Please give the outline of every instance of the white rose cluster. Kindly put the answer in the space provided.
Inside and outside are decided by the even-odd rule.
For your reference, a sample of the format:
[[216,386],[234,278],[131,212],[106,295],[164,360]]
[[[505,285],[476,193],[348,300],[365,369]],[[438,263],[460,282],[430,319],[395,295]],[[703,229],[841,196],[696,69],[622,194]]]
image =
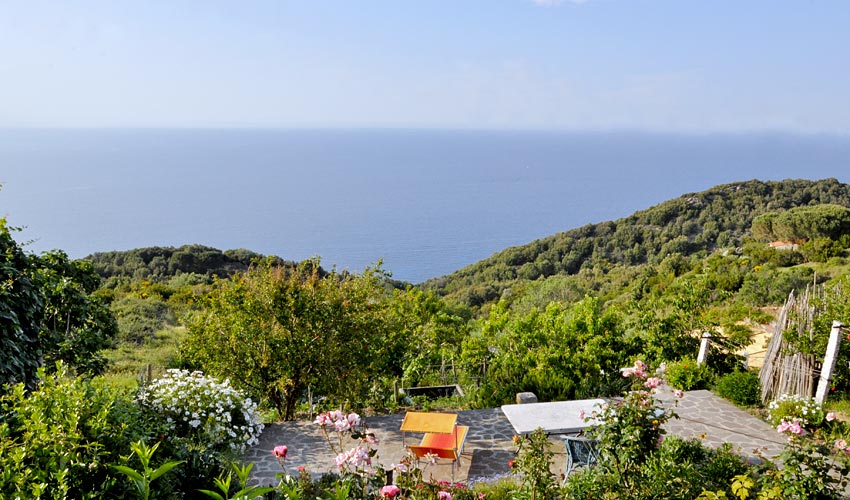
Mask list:
[[257,404],[232,387],[228,379],[221,382],[198,371],[190,372],[186,370],[170,369],[160,378],[154,380],[141,389],[139,399],[141,404],[159,413],[165,420],[169,429],[179,435],[187,437],[191,436],[203,439],[206,444],[217,447],[222,445],[241,453],[248,446],[255,445],[264,427],[257,409]]

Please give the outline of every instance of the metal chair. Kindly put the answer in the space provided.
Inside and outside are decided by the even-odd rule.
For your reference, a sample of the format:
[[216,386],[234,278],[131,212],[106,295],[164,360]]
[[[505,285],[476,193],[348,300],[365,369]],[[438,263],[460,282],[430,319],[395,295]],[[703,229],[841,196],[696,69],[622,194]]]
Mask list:
[[578,467],[594,465],[598,458],[598,441],[581,437],[566,436],[563,438],[566,449],[567,458],[565,476],[565,482],[569,474]]

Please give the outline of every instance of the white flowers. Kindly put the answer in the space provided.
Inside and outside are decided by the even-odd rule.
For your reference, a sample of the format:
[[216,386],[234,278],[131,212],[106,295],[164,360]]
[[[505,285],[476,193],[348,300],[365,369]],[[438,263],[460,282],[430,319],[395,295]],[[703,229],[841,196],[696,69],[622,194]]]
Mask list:
[[198,371],[193,372],[173,369],[140,390],[138,398],[142,404],[163,416],[168,428],[179,435],[183,434],[190,435],[203,439],[205,443],[214,446],[225,446],[239,452],[244,451],[245,447],[256,444],[263,428],[256,405],[250,398],[246,398],[231,386],[229,381],[221,382]]

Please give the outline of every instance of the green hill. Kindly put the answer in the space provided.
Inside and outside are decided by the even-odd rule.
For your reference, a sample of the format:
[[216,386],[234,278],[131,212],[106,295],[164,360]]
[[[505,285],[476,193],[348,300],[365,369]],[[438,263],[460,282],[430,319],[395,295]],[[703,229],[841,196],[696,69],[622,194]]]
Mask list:
[[719,248],[739,248],[750,234],[753,219],[762,214],[810,205],[830,204],[850,207],[850,186],[831,178],[818,181],[801,180],[767,181],[752,180],[721,185],[699,193],[689,193],[618,220],[592,224],[534,241],[526,245],[508,248],[488,258],[443,277],[432,279],[422,284],[423,288],[433,290],[451,300],[476,307],[496,300],[512,287],[547,277],[576,275],[582,272],[604,275],[613,267],[635,267],[644,264],[658,264],[668,256],[678,254],[685,257],[704,256]]

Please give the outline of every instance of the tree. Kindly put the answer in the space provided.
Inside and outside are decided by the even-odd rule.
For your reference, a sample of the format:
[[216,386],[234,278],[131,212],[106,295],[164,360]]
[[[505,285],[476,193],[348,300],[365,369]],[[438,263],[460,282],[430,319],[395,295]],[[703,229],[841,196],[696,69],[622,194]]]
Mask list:
[[0,360],[0,376],[3,382],[9,384],[22,382],[29,388],[34,387],[36,370],[42,366],[52,367],[56,361],[64,361],[78,372],[93,375],[101,372],[107,361],[98,353],[108,345],[117,331],[115,321],[108,309],[92,293],[99,287],[100,279],[87,261],[72,261],[61,251],[46,252],[40,256],[26,253],[12,237],[13,228],[8,227],[4,218],[0,218],[0,350],[4,355]]
[[45,301],[40,335],[45,365],[52,366],[58,361],[63,361],[81,374],[94,375],[102,373],[108,361],[100,352],[109,346],[118,331],[117,322],[106,304],[93,294],[100,287],[100,278],[88,260],[70,260],[62,250],[55,250],[31,257],[36,278]]
[[369,390],[371,377],[379,375],[386,353],[394,350],[387,339],[397,339],[387,313],[388,293],[382,282],[380,269],[368,269],[359,275],[332,272],[323,276],[317,261],[307,261],[294,270],[277,266],[267,261],[227,280],[216,280],[202,310],[187,320],[188,336],[180,348],[186,358],[217,375],[226,376],[244,388],[267,398],[283,419],[293,419],[296,404],[310,384],[314,392],[339,401],[356,400]]
[[0,359],[0,381],[7,384],[22,383],[31,388],[35,382],[35,373],[41,362],[41,356],[39,340],[40,322],[44,309],[44,299],[32,275],[30,258],[14,240],[5,218],[0,218],[0,351],[3,355]]

